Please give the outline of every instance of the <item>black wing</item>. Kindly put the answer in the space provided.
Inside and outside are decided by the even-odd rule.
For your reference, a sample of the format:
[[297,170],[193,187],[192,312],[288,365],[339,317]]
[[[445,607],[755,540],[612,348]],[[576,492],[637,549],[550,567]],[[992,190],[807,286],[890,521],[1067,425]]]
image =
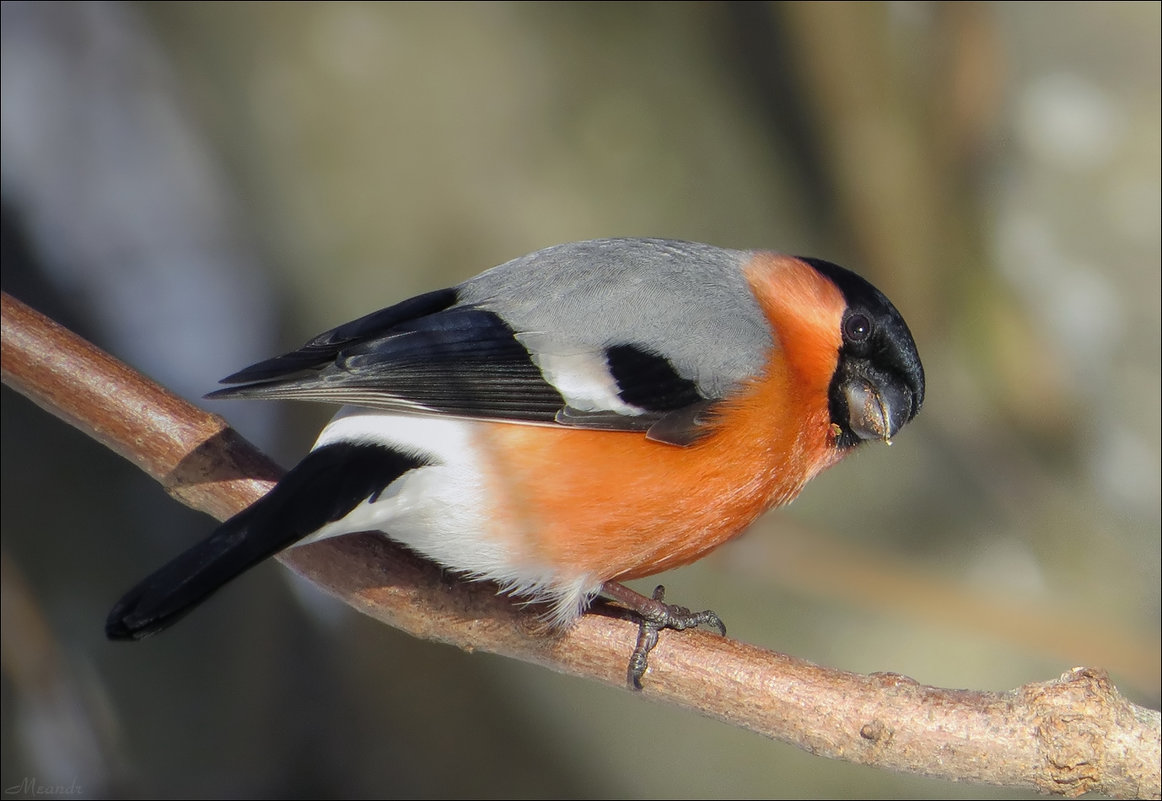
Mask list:
[[255,364],[222,380],[235,385],[209,394],[209,398],[295,399],[354,405],[400,412],[426,413],[605,429],[641,431],[656,427],[655,438],[676,444],[689,444],[703,427],[708,401],[660,355],[628,343],[604,348],[604,365],[618,390],[617,397],[639,414],[615,410],[578,410],[571,407],[560,391],[544,377],[528,348],[498,313],[458,303],[455,288],[427,293],[320,334],[298,350]]

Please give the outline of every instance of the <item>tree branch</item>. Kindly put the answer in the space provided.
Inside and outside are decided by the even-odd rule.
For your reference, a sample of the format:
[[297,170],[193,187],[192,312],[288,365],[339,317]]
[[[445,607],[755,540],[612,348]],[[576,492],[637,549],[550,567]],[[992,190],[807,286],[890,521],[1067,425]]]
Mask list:
[[[1026,685],[1004,694],[933,688],[896,674],[859,675],[827,668],[699,631],[663,632],[645,680],[645,694],[804,748],[813,754],[912,773],[1074,796],[1091,791],[1119,797],[1158,798],[1162,789],[1160,766],[1162,715],[1125,701],[1103,671],[1078,667],[1055,680]],[[5,293],[2,308],[2,381],[139,466],[183,503],[224,519],[257,500],[282,473],[219,418],[188,404]],[[613,617],[589,614],[563,634],[545,634],[534,612],[499,596],[491,585],[456,581],[438,568],[377,535],[355,535],[290,550],[279,557],[283,563],[362,612],[418,637],[501,654],[624,689],[626,664],[636,638],[636,625]]]

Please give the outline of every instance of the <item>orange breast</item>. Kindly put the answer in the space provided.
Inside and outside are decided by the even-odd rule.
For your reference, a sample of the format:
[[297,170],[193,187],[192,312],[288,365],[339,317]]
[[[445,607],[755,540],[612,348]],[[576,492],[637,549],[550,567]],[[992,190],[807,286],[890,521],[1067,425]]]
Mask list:
[[[746,272],[778,339],[763,375],[717,406],[712,433],[686,449],[650,441],[643,434],[515,425],[491,425],[478,443],[493,479],[490,489],[497,502],[491,514],[500,535],[510,539],[514,553],[527,554],[530,565],[550,565],[565,572],[584,573],[606,580],[645,576],[692,562],[740,533],[765,510],[792,500],[811,477],[841,458],[830,429],[826,392],[837,357],[842,299],[836,289],[805,264],[789,258],[764,255],[753,260]],[[806,314],[796,304],[813,304],[819,308]]]

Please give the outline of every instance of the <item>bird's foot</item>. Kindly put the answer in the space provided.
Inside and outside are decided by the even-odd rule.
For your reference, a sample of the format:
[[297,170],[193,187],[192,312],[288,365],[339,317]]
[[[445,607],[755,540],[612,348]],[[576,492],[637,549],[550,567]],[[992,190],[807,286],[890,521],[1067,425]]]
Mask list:
[[709,610],[692,612],[686,607],[664,603],[665,589],[662,585],[657,586],[652,597],[646,597],[616,582],[606,582],[601,592],[634,612],[640,618],[638,639],[629,662],[627,674],[628,683],[633,689],[642,690],[641,680],[648,667],[648,656],[657,644],[659,632],[663,629],[683,630],[703,625],[714,626],[725,637],[727,629],[717,614]]

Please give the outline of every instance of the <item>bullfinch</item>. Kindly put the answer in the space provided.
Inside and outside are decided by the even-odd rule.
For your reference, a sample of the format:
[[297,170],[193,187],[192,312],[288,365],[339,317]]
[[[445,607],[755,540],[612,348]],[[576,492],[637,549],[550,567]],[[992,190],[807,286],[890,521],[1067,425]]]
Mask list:
[[295,399],[343,404],[307,456],[264,497],[129,591],[111,610],[105,630],[111,639],[139,639],[165,629],[237,575],[287,547],[355,532],[376,531],[465,578],[495,582],[502,591],[545,605],[547,622],[563,628],[603,595],[637,613],[641,629],[628,674],[638,688],[659,629],[709,624],[726,631],[717,615],[665,604],[662,587],[650,599],[617,583],[689,564],[741,533],[764,511],[793,500],[809,480],[866,440],[888,441],[917,414],[924,400],[924,374],[912,334],[890,301],[863,278],[828,261],[661,239],[604,239],[550,247],[495,267],[456,286],[414,297],[323,333],[299,349],[233,373],[210,398]]

